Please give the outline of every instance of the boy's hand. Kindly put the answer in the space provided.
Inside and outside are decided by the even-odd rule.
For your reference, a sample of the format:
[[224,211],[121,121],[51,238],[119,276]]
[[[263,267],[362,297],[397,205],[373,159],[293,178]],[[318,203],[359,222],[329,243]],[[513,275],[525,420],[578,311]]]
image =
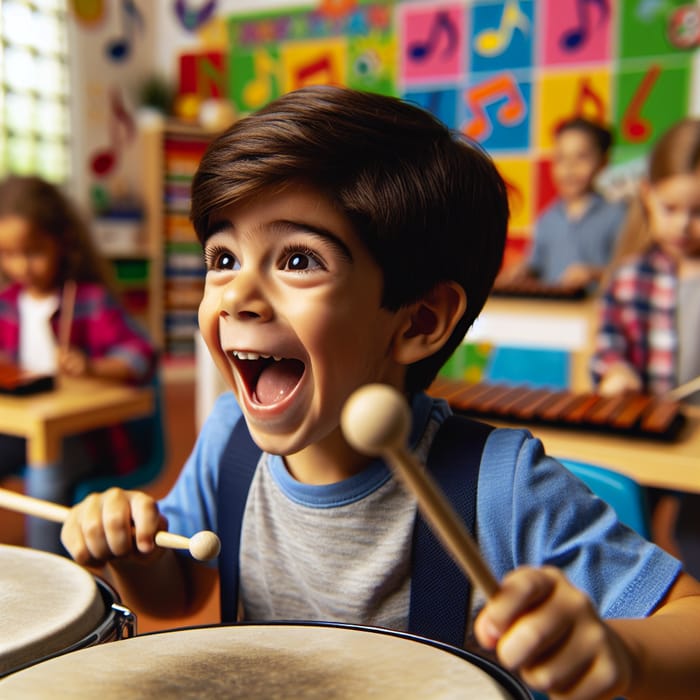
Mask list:
[[570,583],[559,569],[551,567],[534,568],[522,567],[504,576],[499,592],[487,603],[475,622],[476,639],[484,647],[496,651],[499,661],[507,668],[518,673],[532,688],[548,694],[551,700],[558,698],[581,700],[612,698],[625,693],[631,683],[633,662],[632,655],[615,632],[599,618],[590,600]]
[[586,265],[579,263],[574,263],[565,269],[559,279],[559,284],[569,287],[576,288],[583,288],[595,280],[595,274],[593,269]]
[[84,353],[76,348],[58,349],[58,368],[60,373],[70,376],[74,376],[78,377],[85,376],[89,374],[90,365],[88,356]]
[[155,499],[144,493],[113,488],[102,493],[89,495],[83,501],[72,508],[62,528],[61,541],[76,562],[86,566],[100,566],[114,558],[130,556],[156,558],[164,551],[154,545],[155,532],[167,529],[167,520],[159,513]]

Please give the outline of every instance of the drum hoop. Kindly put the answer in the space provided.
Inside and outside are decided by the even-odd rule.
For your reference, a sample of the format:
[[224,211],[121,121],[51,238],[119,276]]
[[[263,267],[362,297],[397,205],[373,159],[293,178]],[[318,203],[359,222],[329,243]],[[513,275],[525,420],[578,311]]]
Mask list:
[[98,577],[94,578],[105,607],[104,616],[97,627],[82,638],[65,647],[33,660],[28,661],[5,672],[0,673],[0,678],[10,675],[38,664],[74,651],[101,643],[108,640],[114,625],[115,618],[119,613],[113,608],[114,604],[120,604],[121,600],[116,590],[110,584]]
[[294,620],[271,620],[269,621],[242,621],[234,623],[196,625],[142,633],[137,637],[145,637],[174,632],[203,629],[218,629],[226,627],[234,628],[244,626],[256,627],[285,626],[325,628],[338,628],[356,631],[376,633],[399,638],[434,647],[464,659],[484,672],[496,681],[517,700],[534,700],[534,696],[528,687],[516,676],[507,671],[494,662],[473,652],[450,645],[446,643],[417,635],[412,633],[385,628],[357,624],[326,621]]

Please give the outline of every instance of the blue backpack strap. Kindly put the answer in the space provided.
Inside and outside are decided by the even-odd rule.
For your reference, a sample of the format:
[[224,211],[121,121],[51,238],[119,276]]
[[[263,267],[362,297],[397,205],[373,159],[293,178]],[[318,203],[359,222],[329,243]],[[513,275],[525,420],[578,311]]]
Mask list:
[[[433,533],[421,516],[417,513],[413,540],[409,624],[409,632],[461,648],[464,644],[470,606],[470,582]],[[474,533],[476,516],[476,498],[479,470],[484,444],[493,427],[461,416],[452,415],[443,422],[434,440],[427,459],[427,469],[470,531]]]
[[[414,528],[412,558],[412,574],[409,617],[409,632],[459,647],[463,646],[469,608],[470,584],[418,513]],[[261,454],[260,449],[253,441],[242,417],[234,427],[221,459],[217,500],[218,521],[222,547],[219,559],[221,619],[224,623],[236,622],[238,612],[239,556],[242,522],[250,485]],[[474,531],[477,481],[482,450],[492,426],[457,416],[450,416],[444,421],[435,438],[428,456],[427,468],[472,533]]]
[[219,564],[221,620],[226,623],[234,623],[238,618],[239,554],[243,516],[252,479],[261,455],[261,449],[253,442],[245,421],[242,416],[233,428],[220,462],[217,498],[218,527],[221,538],[221,550],[218,560]]

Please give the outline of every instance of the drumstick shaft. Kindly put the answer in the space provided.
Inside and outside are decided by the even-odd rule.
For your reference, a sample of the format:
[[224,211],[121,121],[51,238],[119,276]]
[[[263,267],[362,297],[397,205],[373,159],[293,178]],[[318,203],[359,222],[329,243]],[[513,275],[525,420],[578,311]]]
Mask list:
[[396,472],[416,497],[421,512],[460,567],[483,592],[487,598],[491,598],[499,590],[499,584],[483,559],[476,544],[464,524],[435,483],[410,453],[401,448],[393,447],[384,454]]
[[666,393],[666,398],[673,400],[679,401],[691,395],[700,390],[700,375],[691,380]]
[[[20,513],[59,523],[63,523],[66,519],[70,510],[68,507],[32,497],[9,490],[0,488],[0,507]],[[158,531],[155,536],[155,543],[162,548],[189,550],[190,546],[190,539],[184,536],[164,531]]]
[[73,319],[77,286],[75,280],[68,280],[64,283],[63,290],[59,323],[59,346],[62,351],[68,351],[70,344],[70,335]]

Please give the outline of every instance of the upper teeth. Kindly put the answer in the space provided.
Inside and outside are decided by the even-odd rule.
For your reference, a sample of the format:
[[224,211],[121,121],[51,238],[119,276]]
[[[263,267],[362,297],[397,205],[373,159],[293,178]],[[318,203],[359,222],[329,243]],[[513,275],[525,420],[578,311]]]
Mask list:
[[262,354],[250,352],[236,351],[234,349],[233,354],[237,359],[244,360],[250,360],[269,359],[271,356],[275,361],[279,361],[281,357]]

